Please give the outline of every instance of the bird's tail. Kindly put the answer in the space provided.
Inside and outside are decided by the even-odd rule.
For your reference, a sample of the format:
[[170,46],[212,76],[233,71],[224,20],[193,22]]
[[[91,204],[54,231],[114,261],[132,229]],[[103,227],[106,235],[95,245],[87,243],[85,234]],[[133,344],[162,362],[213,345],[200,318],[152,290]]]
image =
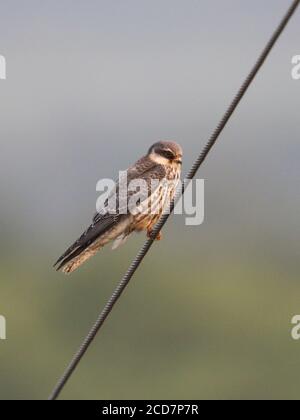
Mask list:
[[61,270],[65,273],[68,274],[74,271],[87,260],[91,257],[96,254],[96,253],[102,246],[98,243],[92,243],[88,245],[86,244],[81,244],[77,240],[72,246],[68,248],[66,252],[58,259],[54,265],[57,271]]
[[64,263],[59,268],[58,266],[58,270],[61,269],[63,273],[68,274],[72,273],[74,271],[86,261],[97,253],[98,249],[90,247],[84,250],[78,255],[69,261]]

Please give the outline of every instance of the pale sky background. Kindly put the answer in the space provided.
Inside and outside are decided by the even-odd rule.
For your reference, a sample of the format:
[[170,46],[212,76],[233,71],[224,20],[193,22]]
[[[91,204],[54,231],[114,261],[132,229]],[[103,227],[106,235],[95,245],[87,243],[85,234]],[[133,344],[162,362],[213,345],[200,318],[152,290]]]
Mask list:
[[[8,341],[0,343],[0,397],[45,398],[144,239],[144,235],[134,236],[127,245],[114,253],[105,250],[69,279],[51,269],[53,262],[88,225],[95,210],[97,180],[116,176],[119,169],[125,169],[160,139],[179,141],[184,150],[184,174],[201,150],[290,3],[286,0],[97,0],[5,0],[0,5],[0,53],[7,59],[7,80],[0,80],[0,313],[8,318]],[[299,396],[299,344],[290,339],[291,318],[299,309],[300,119],[300,81],[291,79],[292,57],[300,52],[300,14],[298,10],[197,176],[205,179],[205,222],[197,228],[185,227],[181,216],[172,217],[164,231],[164,240],[155,245],[95,344],[64,394],[72,398],[167,398]]]

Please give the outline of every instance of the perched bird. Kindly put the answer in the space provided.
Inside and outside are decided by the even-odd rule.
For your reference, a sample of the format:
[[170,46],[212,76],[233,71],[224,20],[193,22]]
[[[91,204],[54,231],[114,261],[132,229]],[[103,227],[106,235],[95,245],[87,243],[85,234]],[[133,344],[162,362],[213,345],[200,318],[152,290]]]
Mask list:
[[[145,156],[140,159],[126,171],[126,212],[120,205],[121,188],[119,182],[115,187],[110,197],[116,199],[109,202],[116,202],[116,208],[112,212],[107,204],[109,200],[105,202],[106,206],[98,211],[95,215],[92,223],[84,233],[66,251],[58,260],[54,266],[66,273],[71,273],[110,241],[114,241],[113,249],[124,242],[131,233],[146,230],[149,238],[154,226],[174,195],[177,184],[180,178],[182,159],[182,149],[177,143],[168,141],[161,141],[152,145]],[[129,188],[132,182],[142,181],[142,185],[146,186],[143,191],[139,191],[139,197],[133,208],[129,208],[131,200],[137,192]]]

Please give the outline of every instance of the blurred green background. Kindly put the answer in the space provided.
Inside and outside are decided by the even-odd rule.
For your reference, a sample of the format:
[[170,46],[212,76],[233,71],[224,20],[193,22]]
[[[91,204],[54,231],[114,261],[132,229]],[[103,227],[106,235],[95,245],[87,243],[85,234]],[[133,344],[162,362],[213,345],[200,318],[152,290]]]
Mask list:
[[[225,2],[166,0],[124,1],[14,1],[2,1],[0,23],[0,51],[7,59],[8,80],[0,82],[0,186],[1,200],[0,223],[0,313],[7,319],[7,341],[0,341],[0,399],[45,399],[144,240],[144,235],[136,235],[123,247],[113,252],[106,248],[70,277],[54,272],[52,263],[90,222],[97,197],[95,186],[99,178],[113,177],[139,157],[157,139],[173,139],[181,143],[185,151],[184,172],[188,169],[285,10],[287,1],[258,1],[229,0]],[[299,252],[299,215],[300,205],[299,130],[300,82],[291,79],[291,57],[299,53],[299,12],[291,23],[199,174],[205,181],[205,222],[201,227],[186,227],[183,216],[172,217],[164,231],[164,240],[155,244],[60,397],[70,399],[298,399],[300,386],[300,343],[291,339],[291,317],[300,313]]]

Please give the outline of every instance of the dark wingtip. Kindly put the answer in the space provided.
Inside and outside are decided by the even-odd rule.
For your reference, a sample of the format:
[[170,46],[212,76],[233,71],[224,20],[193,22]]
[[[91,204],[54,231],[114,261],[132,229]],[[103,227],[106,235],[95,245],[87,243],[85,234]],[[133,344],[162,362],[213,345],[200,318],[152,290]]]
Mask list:
[[66,262],[67,258],[71,255],[76,251],[76,247],[78,243],[78,241],[77,241],[69,247],[58,259],[54,264],[53,267],[54,269],[59,263],[60,265],[56,269],[58,272]]
[[68,261],[70,256],[71,255],[75,252],[68,254],[64,254],[57,260],[53,266],[56,270],[56,271],[60,271],[65,265]]
[[61,270],[61,269],[64,265],[64,262],[63,262],[57,266],[57,264],[60,262],[58,262],[53,266],[57,272]]
[[53,267],[57,272],[61,270],[67,263],[68,262],[68,258],[62,258],[60,257],[57,261],[53,266]]
[[[64,258],[63,254],[60,258],[59,256],[59,259],[53,264],[53,268],[57,268],[56,267]],[[57,270],[58,272],[59,268],[58,266]]]

